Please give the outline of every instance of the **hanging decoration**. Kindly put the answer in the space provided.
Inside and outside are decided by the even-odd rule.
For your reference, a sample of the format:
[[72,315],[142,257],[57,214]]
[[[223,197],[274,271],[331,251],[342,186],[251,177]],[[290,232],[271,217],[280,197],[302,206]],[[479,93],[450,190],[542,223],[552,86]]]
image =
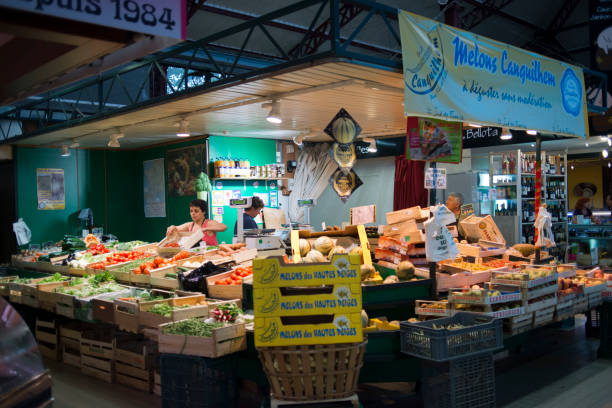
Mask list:
[[351,169],[347,171],[338,168],[331,176],[329,179],[329,182],[334,191],[337,193],[341,200],[345,203],[351,195],[359,186],[363,184],[361,180],[355,172]]
[[344,108],[341,109],[323,131],[334,139],[336,143],[343,145],[353,144],[362,130],[360,126]]
[[329,153],[333,160],[337,163],[340,168],[348,170],[352,168],[356,160],[356,153],[355,144],[350,144],[346,145],[344,144],[334,143],[330,149]]

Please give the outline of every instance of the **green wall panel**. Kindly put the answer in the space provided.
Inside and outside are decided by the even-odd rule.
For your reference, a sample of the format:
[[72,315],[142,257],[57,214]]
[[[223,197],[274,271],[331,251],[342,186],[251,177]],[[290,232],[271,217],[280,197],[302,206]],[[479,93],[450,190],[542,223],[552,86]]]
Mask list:
[[[152,242],[162,239],[168,226],[181,224],[190,220],[188,203],[196,196],[175,197],[166,195],[166,216],[158,218],[144,218],[143,178],[143,161],[163,158],[165,163],[167,151],[198,144],[206,144],[206,138],[186,142],[133,151],[119,150],[97,150],[71,149],[71,157],[61,158],[59,149],[17,147],[16,152],[17,182],[17,209],[19,217],[23,217],[33,232],[32,242],[57,241],[66,233],[80,234],[80,223],[77,218],[80,208],[92,208],[95,225],[104,227],[105,233],[112,233],[122,240],[141,239]],[[253,165],[262,165],[276,162],[276,144],[275,140],[237,138],[213,136],[209,140],[209,157],[226,156],[249,158]],[[37,209],[36,192],[36,168],[63,168],[65,173],[66,209],[42,211]],[[237,211],[227,208],[223,222],[229,227],[227,232],[219,235],[219,241],[231,242]],[[244,182],[231,180],[231,189],[242,189],[242,195],[251,195],[255,191],[265,191],[265,182],[258,188],[249,187],[244,191]]]
[[[60,157],[60,149],[46,149],[26,148],[18,147],[16,151],[17,177],[17,216],[23,218],[32,232],[31,243],[40,243],[48,241],[56,241],[62,238],[64,233],[78,230],[79,225],[74,214],[77,212],[77,193],[76,158],[74,154],[68,157]],[[65,210],[38,210],[37,203],[36,168],[59,168],[64,169]]]

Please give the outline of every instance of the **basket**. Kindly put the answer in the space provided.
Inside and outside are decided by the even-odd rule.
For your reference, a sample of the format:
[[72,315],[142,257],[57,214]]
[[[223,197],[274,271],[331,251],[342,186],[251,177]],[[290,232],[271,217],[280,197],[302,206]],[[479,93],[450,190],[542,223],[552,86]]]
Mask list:
[[[503,346],[502,320],[489,316],[475,313],[463,312],[457,312],[454,316],[415,323],[410,323],[406,321],[400,323],[401,349],[403,353],[422,358],[437,361],[446,361],[457,358],[499,349]],[[460,324],[467,327],[453,330],[445,329],[434,329],[434,325],[439,326],[450,324]]]
[[457,359],[444,363],[423,360],[421,365],[422,383],[422,395],[425,408],[495,408],[495,374],[493,357],[491,353],[481,353],[476,355]]
[[215,408],[219,407],[232,408],[236,406],[236,397],[238,393],[235,374],[236,366],[236,359],[232,356],[211,359],[202,357],[171,354],[161,354],[160,361],[162,408],[182,408],[186,407],[195,408]]
[[259,356],[271,387],[271,398],[288,401],[304,401],[336,399],[349,397],[356,392],[359,375],[367,344],[367,340],[360,343],[351,343],[320,345],[311,345],[258,348]]

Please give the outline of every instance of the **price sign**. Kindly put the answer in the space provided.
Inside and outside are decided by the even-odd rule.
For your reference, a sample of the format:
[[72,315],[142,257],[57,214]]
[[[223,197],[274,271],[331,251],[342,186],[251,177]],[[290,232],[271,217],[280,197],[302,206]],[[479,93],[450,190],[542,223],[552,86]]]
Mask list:
[[47,0],[19,1],[11,0],[0,0],[0,6],[51,16],[84,22],[137,32],[185,40],[186,36],[186,0],[79,0],[75,1]]
[[447,189],[447,185],[446,168],[427,168],[425,174],[425,182],[424,180],[425,189]]

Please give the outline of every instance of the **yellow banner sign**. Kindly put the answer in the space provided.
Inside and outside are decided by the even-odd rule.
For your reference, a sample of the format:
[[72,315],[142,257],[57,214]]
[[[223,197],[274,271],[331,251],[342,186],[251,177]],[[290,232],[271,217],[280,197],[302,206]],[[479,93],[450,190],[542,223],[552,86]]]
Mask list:
[[402,46],[405,89],[405,112],[407,116],[421,116],[521,129],[534,129],[544,133],[586,137],[588,132],[584,78],[580,68],[465,31],[404,11],[399,10],[399,18]]

